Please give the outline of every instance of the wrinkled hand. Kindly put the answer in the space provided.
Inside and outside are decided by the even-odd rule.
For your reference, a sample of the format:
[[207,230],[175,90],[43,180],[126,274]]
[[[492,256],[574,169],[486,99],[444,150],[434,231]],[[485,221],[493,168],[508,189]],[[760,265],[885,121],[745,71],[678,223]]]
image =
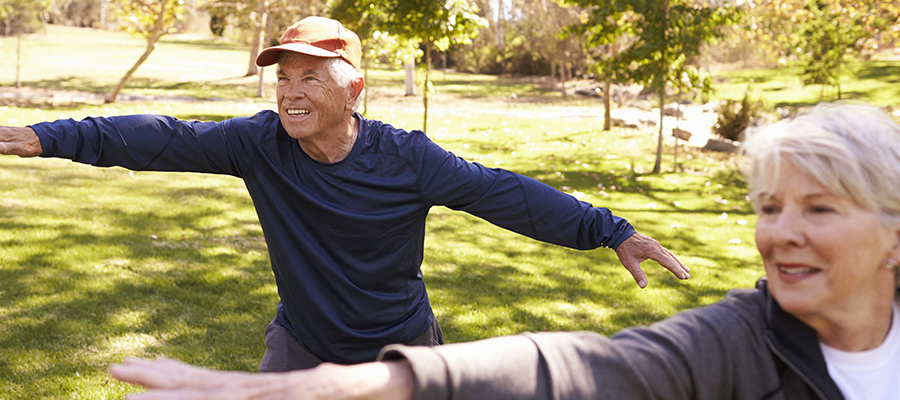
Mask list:
[[16,127],[0,126],[0,154],[5,155],[16,155],[22,157],[33,157],[42,155],[42,147],[38,137],[32,128],[26,127]]
[[211,370],[193,366],[166,358],[151,360],[126,359],[122,364],[109,366],[109,373],[117,380],[142,386],[150,390],[143,393],[128,395],[127,400],[280,400],[300,399],[309,400],[334,399],[411,399],[414,391],[412,373],[409,367],[396,362],[384,363],[374,363],[346,366],[325,363],[314,369],[281,373],[254,373]]
[[616,251],[617,256],[624,266],[631,274],[637,283],[641,288],[645,288],[647,283],[646,275],[640,267],[640,263],[649,259],[656,261],[662,266],[670,271],[680,279],[690,279],[689,270],[671,251],[661,246],[655,239],[640,233],[635,233],[619,245]]
[[110,366],[109,373],[118,380],[143,386],[152,390],[145,393],[127,396],[131,400],[196,399],[232,399],[249,398],[266,399],[261,390],[275,390],[271,387],[267,388],[258,381],[275,376],[256,375],[248,373],[214,371],[192,366],[169,359],[161,358],[153,361],[132,359],[125,360],[123,364]]

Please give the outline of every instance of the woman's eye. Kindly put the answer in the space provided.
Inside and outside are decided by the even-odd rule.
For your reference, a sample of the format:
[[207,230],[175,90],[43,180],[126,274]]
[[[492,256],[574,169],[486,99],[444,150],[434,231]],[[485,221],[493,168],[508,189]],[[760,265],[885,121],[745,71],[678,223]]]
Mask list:
[[834,211],[834,209],[830,207],[826,206],[813,206],[809,209],[814,213],[829,213]]
[[778,213],[780,209],[776,206],[772,205],[765,205],[760,208],[761,213],[764,214],[773,214]]

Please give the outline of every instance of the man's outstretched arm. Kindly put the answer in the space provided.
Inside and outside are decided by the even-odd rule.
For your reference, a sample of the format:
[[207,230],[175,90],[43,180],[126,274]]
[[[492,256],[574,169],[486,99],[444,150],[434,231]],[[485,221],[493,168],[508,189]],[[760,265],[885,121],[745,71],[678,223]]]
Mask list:
[[29,127],[18,127],[0,126],[0,154],[5,155],[16,155],[22,157],[35,157],[42,155],[42,148],[40,140],[34,130]]

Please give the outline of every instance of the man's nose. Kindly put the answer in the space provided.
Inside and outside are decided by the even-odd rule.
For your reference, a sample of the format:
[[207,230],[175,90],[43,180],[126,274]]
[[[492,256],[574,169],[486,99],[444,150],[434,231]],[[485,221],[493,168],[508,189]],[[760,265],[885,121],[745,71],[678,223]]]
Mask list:
[[287,84],[287,86],[285,89],[285,96],[292,98],[301,98],[305,96],[305,89],[302,84],[297,82],[292,81]]

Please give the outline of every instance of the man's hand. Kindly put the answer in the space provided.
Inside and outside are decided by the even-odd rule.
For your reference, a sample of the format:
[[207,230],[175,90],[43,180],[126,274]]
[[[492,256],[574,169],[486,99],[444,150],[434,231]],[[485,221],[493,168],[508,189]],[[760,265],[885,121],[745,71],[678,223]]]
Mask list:
[[117,380],[142,386],[150,390],[143,393],[127,396],[128,400],[282,400],[300,399],[309,400],[334,399],[411,399],[414,393],[414,382],[410,366],[396,362],[378,362],[348,366],[325,363],[314,369],[281,373],[254,373],[211,370],[193,366],[169,359],[161,358],[153,361],[147,360],[127,359],[122,364],[109,366],[109,373]]
[[0,126],[0,154],[5,155],[16,155],[22,157],[35,157],[42,155],[42,147],[38,137],[32,128],[26,127],[16,127]]
[[670,251],[660,245],[657,241],[650,237],[640,233],[636,233],[620,244],[616,250],[616,254],[626,269],[630,272],[637,283],[641,288],[645,288],[647,284],[646,275],[640,267],[640,263],[646,260],[650,259],[655,261],[665,268],[671,271],[674,275],[680,279],[688,279],[690,269],[686,266]]

